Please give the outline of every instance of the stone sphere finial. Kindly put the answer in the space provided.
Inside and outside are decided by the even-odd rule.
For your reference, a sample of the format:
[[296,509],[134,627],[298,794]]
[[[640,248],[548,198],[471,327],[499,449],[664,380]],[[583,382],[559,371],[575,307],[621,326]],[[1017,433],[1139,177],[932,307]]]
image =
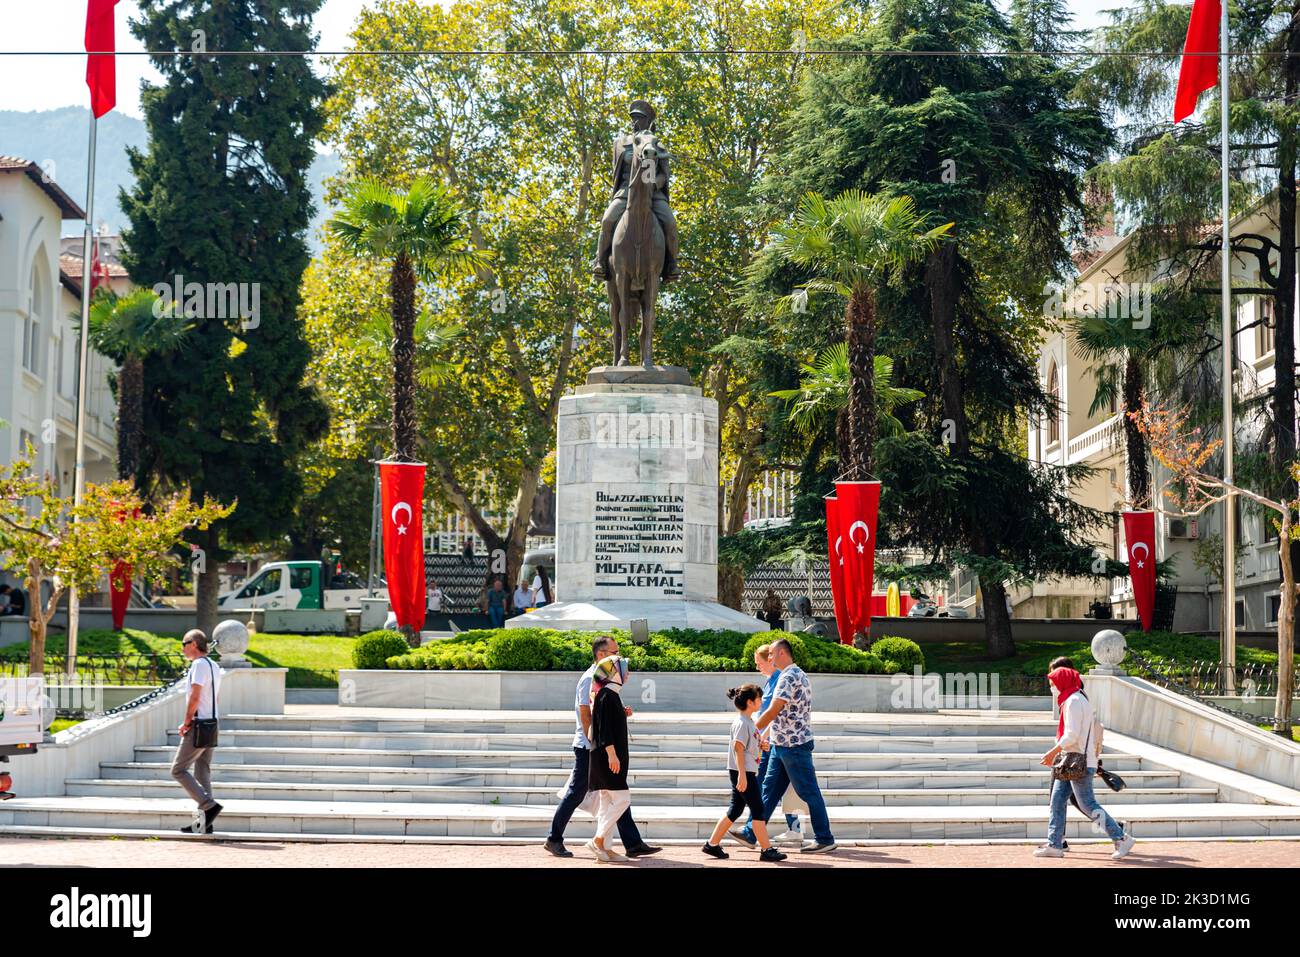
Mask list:
[[244,667],[248,664],[243,657],[249,646],[250,636],[247,626],[240,621],[231,619],[219,622],[213,630],[212,640],[221,656],[222,667],[226,669],[233,667]]
[[1112,629],[1105,629],[1097,633],[1091,641],[1091,654],[1098,663],[1103,673],[1114,673],[1127,654],[1127,646],[1125,638],[1119,631]]

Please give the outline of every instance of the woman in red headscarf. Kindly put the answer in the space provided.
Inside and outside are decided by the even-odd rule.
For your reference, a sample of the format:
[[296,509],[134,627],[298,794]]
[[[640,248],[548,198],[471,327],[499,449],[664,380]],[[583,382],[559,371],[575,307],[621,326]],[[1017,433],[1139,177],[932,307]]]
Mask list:
[[1051,793],[1047,843],[1035,850],[1034,857],[1064,857],[1065,820],[1072,792],[1080,809],[1111,838],[1116,846],[1111,858],[1118,860],[1127,855],[1135,843],[1134,837],[1120,826],[1096,801],[1093,784],[1099,762],[1103,730],[1092,706],[1083,690],[1081,674],[1069,664],[1057,659],[1047,675],[1060,713],[1055,746],[1042,757],[1041,764],[1052,767],[1061,754],[1079,753],[1085,756],[1086,773],[1073,781],[1054,777]]

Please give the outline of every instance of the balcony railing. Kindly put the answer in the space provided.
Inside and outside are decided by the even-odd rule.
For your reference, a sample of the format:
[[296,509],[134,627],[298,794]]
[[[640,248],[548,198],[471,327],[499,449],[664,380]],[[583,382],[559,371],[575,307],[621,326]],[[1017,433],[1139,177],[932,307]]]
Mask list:
[[1098,425],[1069,440],[1067,450],[1067,462],[1071,464],[1085,459],[1109,446],[1113,442],[1119,422],[1119,415],[1114,415]]

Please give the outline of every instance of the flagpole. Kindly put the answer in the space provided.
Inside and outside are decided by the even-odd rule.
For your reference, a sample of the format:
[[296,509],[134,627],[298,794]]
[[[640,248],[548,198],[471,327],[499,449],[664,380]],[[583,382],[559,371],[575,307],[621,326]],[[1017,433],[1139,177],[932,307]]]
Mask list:
[[[88,368],[88,329],[92,282],[91,268],[92,254],[95,176],[97,143],[97,120],[92,107],[91,113],[89,140],[86,214],[83,247],[83,265],[76,409],[74,476],[74,509],[79,509],[83,502],[85,489],[84,462],[84,445]],[[66,671],[71,676],[74,672],[79,620],[79,597],[75,585],[69,591]],[[74,523],[78,514],[74,511]]]
[[[1231,298],[1231,259],[1229,190],[1230,186],[1229,145],[1229,18],[1227,0],[1220,0],[1220,16],[1219,69],[1221,100],[1221,192],[1222,244],[1221,267],[1222,357],[1223,474],[1225,483],[1233,483],[1234,436],[1233,431],[1233,349],[1235,336]],[[1230,491],[1224,500],[1223,627],[1221,638],[1221,674],[1225,693],[1234,694],[1236,651],[1235,620],[1235,542],[1236,532],[1235,497]]]

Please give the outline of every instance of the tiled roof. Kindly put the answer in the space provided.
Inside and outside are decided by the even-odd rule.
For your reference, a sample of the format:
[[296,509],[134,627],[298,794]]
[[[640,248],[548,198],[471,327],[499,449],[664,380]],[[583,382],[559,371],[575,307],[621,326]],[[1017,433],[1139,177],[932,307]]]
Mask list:
[[85,211],[52,180],[47,177],[41,167],[35,163],[19,157],[0,155],[0,173],[25,173],[35,183],[59,206],[64,220],[85,219]]

